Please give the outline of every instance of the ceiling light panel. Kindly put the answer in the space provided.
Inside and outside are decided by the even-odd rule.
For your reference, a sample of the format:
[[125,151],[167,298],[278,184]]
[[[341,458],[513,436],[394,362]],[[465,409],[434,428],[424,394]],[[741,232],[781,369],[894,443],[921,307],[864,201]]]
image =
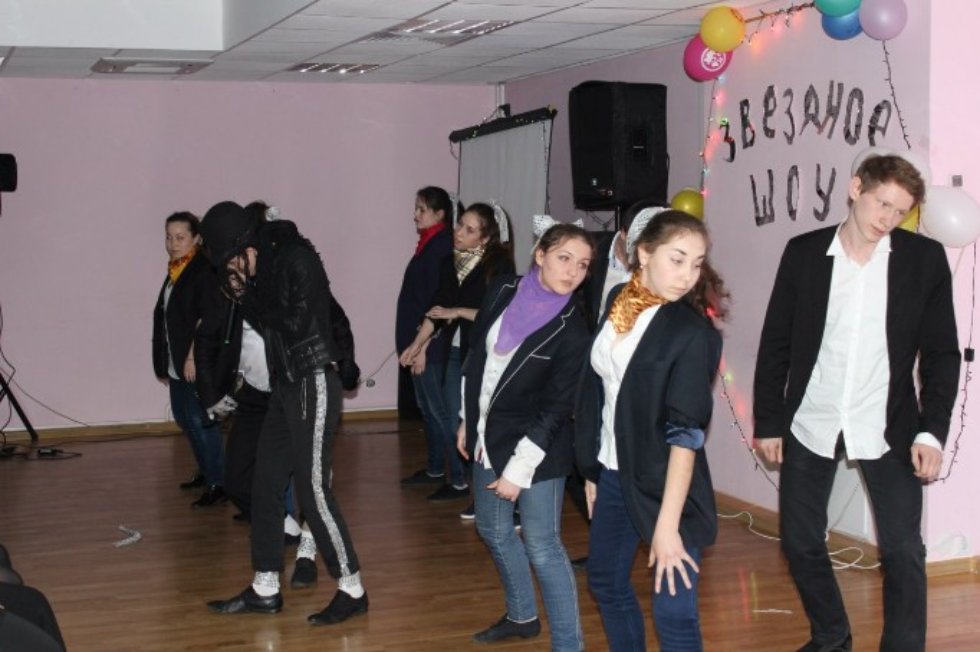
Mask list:
[[516,22],[528,20],[554,12],[554,7],[529,6],[524,4],[500,5],[478,4],[463,4],[453,3],[427,14],[422,18],[445,20],[477,20],[500,21],[512,21]]
[[312,15],[319,15],[349,17],[372,17],[404,19],[411,18],[427,13],[445,4],[445,0],[321,0],[300,12],[299,16]]

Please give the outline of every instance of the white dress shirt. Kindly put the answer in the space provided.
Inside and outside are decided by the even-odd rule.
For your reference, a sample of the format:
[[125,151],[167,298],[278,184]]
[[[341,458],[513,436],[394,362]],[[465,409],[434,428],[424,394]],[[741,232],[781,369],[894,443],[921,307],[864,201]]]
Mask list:
[[594,370],[602,379],[604,394],[600,440],[599,462],[608,470],[618,470],[618,462],[615,439],[615,415],[618,396],[624,374],[640,340],[660,306],[658,305],[649,308],[640,313],[632,329],[624,334],[617,334],[611,321],[607,320],[602,326],[591,352],[590,361]]
[[[795,414],[791,429],[801,444],[817,455],[834,459],[838,435],[842,435],[848,459],[879,459],[890,449],[885,439],[890,371],[886,329],[890,236],[882,237],[868,262],[862,265],[850,259],[842,247],[839,228],[827,252],[834,260],[825,327],[817,359],[800,406]],[[920,433],[915,440],[942,449],[937,439],[928,433]]]
[[242,374],[245,381],[254,388],[264,392],[271,392],[267,361],[266,357],[264,339],[253,328],[248,321],[243,319],[243,326],[241,350],[239,364],[239,370]]

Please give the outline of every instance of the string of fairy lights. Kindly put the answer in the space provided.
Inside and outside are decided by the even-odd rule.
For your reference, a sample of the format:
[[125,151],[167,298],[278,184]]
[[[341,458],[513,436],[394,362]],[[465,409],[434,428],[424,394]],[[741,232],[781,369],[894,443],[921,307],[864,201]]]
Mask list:
[[[712,126],[717,124],[719,130],[730,127],[729,119],[723,115],[715,116],[722,103],[727,72],[713,79],[710,89],[703,143],[698,155],[700,163],[699,180],[699,189],[702,195],[707,196],[706,182],[710,172],[710,161],[717,142],[723,139],[719,133],[717,138]],[[730,392],[731,371],[719,371],[720,393],[728,408],[732,419],[730,427],[736,434],[752,459],[754,470],[762,473],[768,483],[778,490],[777,483],[759,459],[752,445],[752,438],[741,424],[736,407]],[[949,460],[945,474],[936,480],[944,483],[950,478],[961,448],[961,438],[966,429],[969,387],[973,377],[971,365],[973,355],[967,355],[965,361],[965,368],[958,415],[958,428],[949,450]],[[745,39],[746,44],[750,44],[767,22],[773,31],[781,20],[790,29],[793,15],[815,7],[815,1],[772,11],[760,11],[758,16],[746,19],[744,23],[755,23],[756,27]],[[885,70],[885,78],[905,145],[911,151],[911,145],[907,123],[901,110],[894,81],[891,58],[886,41],[881,40]],[[970,317],[967,350],[972,353],[972,346],[976,293],[977,243],[974,243]],[[726,132],[724,139],[730,139]]]

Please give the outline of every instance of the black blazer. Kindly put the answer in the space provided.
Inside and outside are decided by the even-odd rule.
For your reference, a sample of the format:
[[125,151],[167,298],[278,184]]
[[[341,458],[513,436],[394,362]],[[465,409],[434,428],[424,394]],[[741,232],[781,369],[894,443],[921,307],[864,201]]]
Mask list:
[[[623,376],[616,405],[615,426],[616,450],[623,496],[631,520],[640,535],[650,543],[662,503],[671,445],[667,443],[666,424],[705,430],[711,418],[713,403],[712,386],[722,352],[722,338],[709,320],[685,300],[662,305],[641,337]],[[575,441],[577,466],[585,479],[597,482],[601,467],[598,460],[604,392],[601,378],[587,362],[584,369],[575,415]],[[704,447],[696,451],[694,471],[678,529],[685,545],[701,547],[714,543],[717,532],[717,520],[713,489]],[[624,286],[617,286],[610,295],[610,302]]]
[[[454,255],[450,254],[444,258],[441,264],[439,285],[429,308],[436,306],[470,308],[479,310],[483,302],[489,283],[498,276],[512,276],[515,272],[513,261],[506,255],[500,256],[492,278],[487,280],[485,261],[481,261],[466,277],[460,284],[456,272]],[[468,349],[473,322],[465,319],[460,319],[450,322],[443,320],[432,320],[437,329],[433,336],[430,347],[440,347],[443,351],[442,358],[436,359],[444,359],[454,337],[457,327],[460,331],[460,349],[461,359],[465,359]]]
[[191,349],[199,319],[203,317],[209,306],[220,300],[217,278],[203,253],[199,252],[188,264],[173,287],[167,307],[164,312],[164,296],[169,279],[164,279],[154,310],[152,356],[155,374],[159,379],[168,378],[168,362],[172,359],[177,374],[183,379],[184,363]]
[[[520,440],[525,436],[547,453],[532,478],[535,482],[567,476],[572,469],[573,459],[571,418],[579,375],[588,351],[589,333],[580,309],[571,296],[567,305],[552,320],[530,335],[521,343],[501,377],[492,397],[486,421],[485,438],[486,451],[496,476],[500,476]],[[469,353],[462,369],[466,380],[464,400],[466,435],[466,447],[472,457],[478,437],[479,401],[486,358],[486,337],[489,329],[513,299],[520,277],[508,276],[495,279],[487,291],[487,299],[479,311],[473,327]]]
[[[887,403],[885,439],[891,449],[909,450],[917,433],[928,432],[945,444],[957,388],[960,360],[952,296],[951,276],[945,252],[939,242],[898,229],[892,232],[887,277],[888,286],[886,330],[890,375]],[[754,383],[755,437],[760,438],[784,437],[789,432],[795,414],[801,403],[818,356],[825,327],[834,259],[826,253],[838,229],[834,226],[803,234],[788,241],[781,259],[762,330]],[[921,383],[920,404],[916,400],[913,369],[918,356]]]

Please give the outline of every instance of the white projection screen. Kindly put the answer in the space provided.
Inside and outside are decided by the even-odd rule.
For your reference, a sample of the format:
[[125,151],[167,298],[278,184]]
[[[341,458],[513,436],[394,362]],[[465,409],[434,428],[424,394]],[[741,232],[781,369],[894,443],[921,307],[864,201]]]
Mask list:
[[[463,206],[476,202],[496,201],[507,213],[510,219],[512,244],[518,273],[525,273],[530,263],[530,255],[534,240],[531,230],[532,215],[546,213],[548,204],[547,191],[552,119],[548,117],[521,125],[521,115],[502,119],[472,129],[473,136],[460,138],[458,193]],[[516,123],[500,130],[493,130],[493,124]]]

